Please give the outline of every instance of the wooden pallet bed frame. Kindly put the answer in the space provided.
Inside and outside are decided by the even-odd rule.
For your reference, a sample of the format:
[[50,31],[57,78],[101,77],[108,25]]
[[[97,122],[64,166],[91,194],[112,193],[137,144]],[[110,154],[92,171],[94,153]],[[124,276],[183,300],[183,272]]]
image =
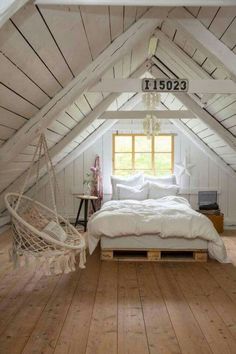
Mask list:
[[195,249],[187,250],[160,249],[143,249],[145,250],[137,249],[101,249],[101,260],[112,261],[140,261],[163,262],[207,262],[208,258],[208,254],[207,250],[193,250]]

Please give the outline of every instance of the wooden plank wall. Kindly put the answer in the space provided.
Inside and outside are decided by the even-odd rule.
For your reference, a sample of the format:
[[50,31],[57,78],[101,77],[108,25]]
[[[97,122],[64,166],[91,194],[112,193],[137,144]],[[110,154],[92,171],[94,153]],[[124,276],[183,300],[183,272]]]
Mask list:
[[[179,181],[181,188],[189,190],[189,194],[183,196],[187,198],[193,207],[197,209],[197,194],[198,190],[217,190],[220,192],[219,197],[219,203],[222,210],[225,214],[226,223],[236,224],[236,192],[234,187],[235,183],[232,179],[202,152],[187,138],[172,125],[165,123],[162,128],[162,133],[173,133],[177,134],[175,137],[175,163],[183,162],[184,157],[187,156],[189,162],[195,164],[191,177],[186,176],[182,176]],[[77,211],[79,202],[72,195],[72,190],[80,192],[84,191],[83,182],[89,169],[93,164],[96,154],[101,155],[102,162],[105,200],[109,200],[111,191],[110,184],[110,176],[112,173],[112,134],[118,130],[121,133],[142,133],[142,128],[140,124],[128,121],[117,124],[114,129],[108,132],[102,137],[83,154],[77,158],[74,162],[66,167],[58,176],[58,181],[62,192],[62,196],[58,197],[58,208],[60,212],[64,214],[64,209],[68,217],[74,218]],[[45,186],[40,193],[40,200],[47,205],[48,186]]]

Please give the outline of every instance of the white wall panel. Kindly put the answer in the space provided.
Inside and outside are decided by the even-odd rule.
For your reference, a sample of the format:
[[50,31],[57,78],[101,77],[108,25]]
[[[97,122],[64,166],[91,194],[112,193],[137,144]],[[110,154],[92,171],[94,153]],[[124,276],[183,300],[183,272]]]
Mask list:
[[[191,204],[193,208],[197,209],[197,194],[199,190],[217,190],[219,193],[219,203],[222,210],[225,214],[226,223],[236,225],[236,196],[235,181],[222,170],[180,132],[172,125],[168,124],[164,124],[162,128],[162,133],[175,133],[175,163],[183,162],[184,157],[187,156],[188,162],[194,164],[191,177],[185,175],[178,179],[179,183],[185,194],[183,196],[187,198]],[[63,202],[65,202],[66,217],[74,218],[77,212],[79,203],[72,195],[72,190],[81,193],[84,191],[83,181],[91,166],[93,165],[96,154],[101,156],[104,186],[104,201],[109,200],[111,191],[110,182],[110,176],[112,173],[112,133],[118,131],[124,133],[141,133],[142,129],[140,124],[128,121],[115,125],[113,130],[106,133],[92,146],[82,155],[77,158],[74,162],[66,167],[58,176],[60,187],[64,194],[62,198],[57,198],[58,210],[63,214]],[[48,195],[48,186],[46,186],[44,191],[40,192],[42,198]],[[175,166],[175,174],[179,171]]]

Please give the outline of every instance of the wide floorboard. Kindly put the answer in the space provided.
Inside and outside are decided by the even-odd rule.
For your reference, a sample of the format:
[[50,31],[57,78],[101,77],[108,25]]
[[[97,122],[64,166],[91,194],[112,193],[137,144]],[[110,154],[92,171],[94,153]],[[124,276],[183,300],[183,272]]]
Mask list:
[[98,251],[88,258],[86,269],[77,271],[66,275],[45,276],[39,271],[31,267],[14,271],[8,259],[8,250],[10,246],[10,232],[0,235],[0,354],[119,354],[171,354],[184,353],[193,354],[215,353],[223,354],[236,354],[236,231],[226,231],[224,237],[231,263],[223,264],[213,261],[206,263],[169,263],[101,262]]

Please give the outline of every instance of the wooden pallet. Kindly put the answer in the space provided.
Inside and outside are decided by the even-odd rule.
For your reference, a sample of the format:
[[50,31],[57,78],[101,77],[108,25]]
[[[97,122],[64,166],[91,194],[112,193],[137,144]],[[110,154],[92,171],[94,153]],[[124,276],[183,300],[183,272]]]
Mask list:
[[153,249],[140,250],[130,249],[101,249],[101,260],[116,261],[142,261],[165,262],[207,262],[208,254],[206,250],[173,250],[167,249],[163,250]]

